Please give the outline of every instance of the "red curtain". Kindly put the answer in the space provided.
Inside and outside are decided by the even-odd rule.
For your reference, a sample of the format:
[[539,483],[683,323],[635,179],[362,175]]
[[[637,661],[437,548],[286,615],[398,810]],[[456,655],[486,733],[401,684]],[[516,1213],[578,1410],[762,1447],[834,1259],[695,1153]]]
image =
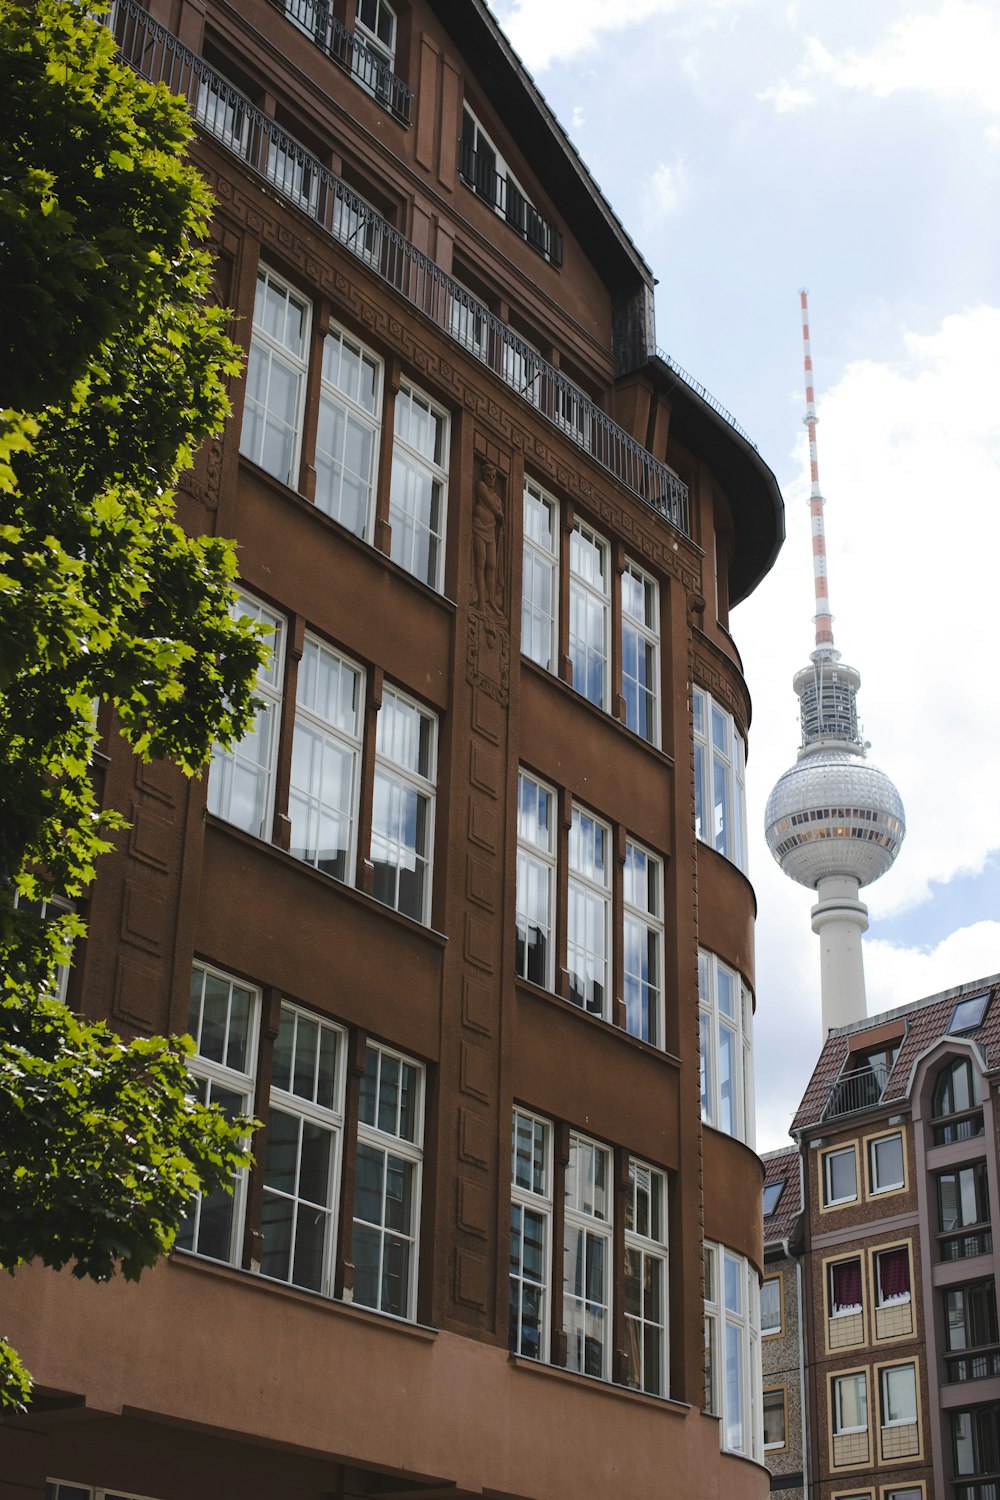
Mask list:
[[910,1292],[909,1262],[907,1250],[902,1248],[881,1252],[878,1258],[878,1272],[880,1301],[884,1302],[889,1299],[899,1297]]
[[862,1299],[861,1290],[861,1264],[859,1258],[838,1263],[831,1267],[831,1313],[835,1313],[860,1307]]

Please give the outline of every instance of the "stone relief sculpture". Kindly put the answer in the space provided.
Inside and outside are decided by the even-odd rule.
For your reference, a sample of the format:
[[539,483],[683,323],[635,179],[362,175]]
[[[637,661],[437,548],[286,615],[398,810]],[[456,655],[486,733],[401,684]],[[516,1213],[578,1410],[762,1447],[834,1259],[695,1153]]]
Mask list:
[[475,486],[472,521],[473,537],[475,595],[473,605],[481,611],[503,616],[504,608],[503,568],[505,548],[505,522],[503,502],[497,487],[497,469],[494,463],[486,461],[482,464],[480,477]]

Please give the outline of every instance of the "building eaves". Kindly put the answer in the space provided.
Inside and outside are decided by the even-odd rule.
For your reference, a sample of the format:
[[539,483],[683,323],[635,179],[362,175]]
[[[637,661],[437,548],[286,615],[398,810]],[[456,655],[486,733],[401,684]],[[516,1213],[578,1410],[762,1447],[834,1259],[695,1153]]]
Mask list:
[[[914,1063],[919,1057],[948,1033],[947,1029],[956,1003],[961,999],[985,992],[990,992],[990,1001],[981,1026],[956,1034],[978,1044],[991,1070],[1000,1066],[1000,974],[994,974],[932,995],[900,1007],[830,1031],[791,1126],[792,1134],[820,1124],[833,1082],[839,1077],[850,1052],[858,1050],[858,1039],[892,1022],[903,1022],[905,1029],[899,1051],[878,1103],[878,1108],[907,1100]],[[831,1123],[844,1124],[852,1117],[844,1116]]]
[[730,575],[730,606],[734,606],[751,593],[773,566],[785,537],[784,505],[777,479],[745,431],[713,397],[659,351],[648,363],[647,372],[671,405],[670,434],[695,453],[711,454],[711,470],[730,501],[736,535]]
[[463,54],[476,63],[477,81],[485,87],[509,131],[564,216],[584,242],[610,287],[621,283],[623,269],[632,273],[626,278],[643,283],[651,289],[655,282],[653,273],[484,0],[430,0],[433,8]]

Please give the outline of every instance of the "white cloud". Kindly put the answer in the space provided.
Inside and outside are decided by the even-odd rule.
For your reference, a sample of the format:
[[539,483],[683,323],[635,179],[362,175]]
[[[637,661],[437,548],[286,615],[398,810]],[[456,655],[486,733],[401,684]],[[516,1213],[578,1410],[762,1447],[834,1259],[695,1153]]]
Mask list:
[[816,102],[814,93],[805,86],[789,84],[786,80],[777,85],[772,85],[757,93],[755,97],[762,102],[773,102],[777,113],[789,112],[807,107]]
[[661,162],[651,174],[645,199],[651,205],[655,218],[662,218],[676,213],[688,196],[690,189],[688,171],[682,158],[676,155],[672,163]]
[[985,127],[983,133],[988,144],[995,149],[1000,149],[1000,126],[992,125]]
[[575,105],[572,111],[571,120],[571,125],[574,130],[580,130],[586,125],[586,118],[584,110],[581,105]]
[[555,62],[562,62],[593,51],[606,41],[609,33],[618,33],[647,20],[681,10],[692,12],[701,21],[711,24],[713,11],[727,8],[741,0],[701,0],[696,5],[690,0],[546,0],[541,6],[537,0],[508,0],[495,7],[499,19],[513,46],[531,71],[540,72]]
[[[919,907],[933,882],[946,883],[962,872],[981,870],[1000,842],[996,760],[1000,734],[1000,694],[995,692],[996,558],[1000,551],[1000,501],[982,499],[1000,496],[1000,414],[993,395],[995,354],[1000,338],[1000,307],[981,306],[947,317],[930,333],[905,332],[898,359],[852,363],[833,387],[823,390],[821,353],[818,373],[819,461],[826,512],[830,591],[837,647],[862,676],[859,704],[873,759],[898,785],[906,807],[908,836],[891,874],[862,893],[874,916],[912,912],[900,945],[865,941],[870,1011],[878,1011],[1000,969],[1000,923],[981,923],[959,931],[930,951],[921,940]],[[777,777],[793,762],[798,743],[797,707],[790,678],[809,658],[813,609],[805,435],[799,442],[800,479],[785,489],[788,541],[772,575],[737,613],[734,626],[748,670],[754,708],[749,775],[752,868],[759,908],[757,995],[760,1130],[765,1144],[777,1144],[815,1061],[820,1040],[818,943],[808,922],[812,896],[783,877],[762,843],[763,805]],[[823,326],[819,297],[811,306],[814,328]]]
[[766,89],[756,97],[773,101],[777,110],[790,107],[785,101],[806,92],[810,81],[824,79],[838,87],[884,98],[902,92],[923,94],[941,100],[961,103],[994,114],[1000,113],[1000,89],[996,86],[1000,67],[1000,16],[995,7],[975,0],[945,0],[933,11],[909,15],[889,25],[867,50],[851,48],[837,52],[830,50],[818,36],[808,38],[805,57],[791,78]]

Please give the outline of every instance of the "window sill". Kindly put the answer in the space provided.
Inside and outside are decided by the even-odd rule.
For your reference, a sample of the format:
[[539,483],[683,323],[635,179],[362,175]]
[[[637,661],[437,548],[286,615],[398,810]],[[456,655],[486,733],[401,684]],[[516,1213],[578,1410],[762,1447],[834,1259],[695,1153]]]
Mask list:
[[573,1014],[585,1024],[598,1028],[604,1035],[609,1035],[630,1047],[679,1069],[681,1065],[681,1059],[665,1049],[642,1040],[610,1021],[586,1011],[563,996],[518,976],[515,980],[515,988],[525,995]]
[[457,610],[457,604],[440,590],[435,589],[394,561],[372,543],[343,526],[300,492],[263,468],[241,450],[239,456],[240,463],[249,469],[254,478],[276,493],[283,501],[294,505],[298,511],[320,526],[339,541],[348,545],[368,559],[376,559],[379,569],[385,569],[416,589],[432,603],[454,614]]
[[532,676],[556,689],[570,701],[580,706],[598,719],[622,733],[639,748],[651,755],[672,770],[674,766],[674,758],[632,730],[621,720],[585,697],[556,674],[543,667],[522,653],[520,657],[521,667]]
[[683,1417],[692,1409],[690,1404],[668,1396],[657,1396],[619,1384],[603,1378],[586,1375],[525,1356],[509,1353],[508,1358],[510,1363],[519,1369],[530,1371],[546,1378],[568,1383],[583,1389],[654,1407],[658,1410],[671,1411]]
[[414,935],[423,936],[442,949],[448,942],[447,936],[428,925],[409,917],[362,891],[318,870],[271,842],[259,838],[205,809],[206,826],[272,858],[352,903],[370,912],[375,911]]
[[191,1251],[176,1248],[168,1255],[168,1264],[184,1273],[208,1275],[268,1294],[274,1294],[336,1317],[347,1317],[384,1329],[389,1328],[405,1336],[428,1342],[434,1342],[439,1334],[436,1328],[294,1286],[243,1268],[215,1261]]

